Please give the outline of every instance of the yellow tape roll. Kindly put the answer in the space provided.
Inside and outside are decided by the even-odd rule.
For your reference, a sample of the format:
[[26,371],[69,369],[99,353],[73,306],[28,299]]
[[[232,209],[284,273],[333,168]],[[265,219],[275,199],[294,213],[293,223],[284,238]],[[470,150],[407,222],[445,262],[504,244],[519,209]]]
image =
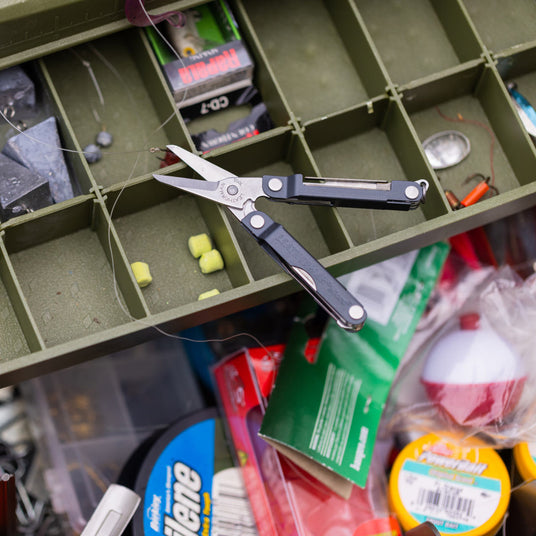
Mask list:
[[536,443],[531,443],[523,442],[514,446],[513,450],[513,454],[517,469],[524,481],[529,481],[536,480]]

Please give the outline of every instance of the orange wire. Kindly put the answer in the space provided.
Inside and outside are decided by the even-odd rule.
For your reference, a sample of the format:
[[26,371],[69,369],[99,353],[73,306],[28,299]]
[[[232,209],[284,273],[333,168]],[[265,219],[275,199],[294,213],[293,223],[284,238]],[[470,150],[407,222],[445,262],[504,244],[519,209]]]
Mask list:
[[495,185],[495,174],[494,170],[493,157],[495,140],[495,136],[491,128],[487,125],[477,120],[465,119],[459,112],[456,118],[448,117],[436,106],[436,110],[442,118],[448,121],[455,122],[462,122],[475,125],[485,129],[488,133],[490,137],[490,174],[491,176],[490,181],[490,185],[493,186]]

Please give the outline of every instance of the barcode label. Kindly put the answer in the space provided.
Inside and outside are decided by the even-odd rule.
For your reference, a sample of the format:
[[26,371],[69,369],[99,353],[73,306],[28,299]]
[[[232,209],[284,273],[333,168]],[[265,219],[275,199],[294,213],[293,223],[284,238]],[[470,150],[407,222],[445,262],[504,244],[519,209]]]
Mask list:
[[406,460],[399,474],[398,481],[398,489],[402,503],[407,511],[420,522],[433,519],[435,524],[446,534],[457,534],[481,526],[491,518],[498,508],[501,497],[501,485],[499,480],[493,478],[478,476],[452,470],[444,470],[428,464],[411,460]]
[[213,479],[212,500],[212,525],[211,536],[258,536],[256,525],[248,498],[239,468],[229,468],[215,474]]
[[424,489],[419,489],[417,501],[421,505],[433,506],[443,510],[454,516],[461,515],[469,517],[473,516],[475,501],[469,498],[461,497],[456,494],[450,494],[447,492],[442,492],[435,489]]

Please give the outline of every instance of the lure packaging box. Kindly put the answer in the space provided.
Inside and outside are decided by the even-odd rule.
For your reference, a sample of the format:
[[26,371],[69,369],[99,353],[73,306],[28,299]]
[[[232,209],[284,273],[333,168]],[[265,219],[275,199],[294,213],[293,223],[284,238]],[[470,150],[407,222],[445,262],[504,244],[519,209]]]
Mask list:
[[147,29],[147,34],[151,42],[170,88],[179,109],[205,102],[205,107],[198,108],[201,112],[210,110],[210,103],[219,97],[248,86],[252,84],[254,63],[238,31],[238,26],[226,2],[220,0],[191,9],[186,12],[187,21],[184,28],[167,27],[168,36],[181,59],[172,54],[152,27]]
[[237,464],[241,467],[244,480],[260,536],[323,536],[334,531],[340,536],[370,536],[382,534],[399,535],[400,531],[397,521],[388,513],[385,485],[381,480],[381,469],[371,475],[364,490],[353,485],[349,500],[340,497],[308,473],[295,465],[262,439],[258,435],[267,401],[272,390],[284,349],[281,344],[265,348],[246,349],[218,363],[213,369],[214,377],[229,435],[234,448]]
[[396,370],[407,348],[446,258],[449,249],[446,243],[438,243],[347,275],[343,280],[349,290],[362,300],[369,315],[366,325],[359,333],[349,333],[339,328],[334,321],[329,321],[314,355],[307,351],[310,345],[310,336],[307,330],[312,311],[306,312],[291,334],[259,434],[267,441],[342,496],[349,497],[353,484],[363,487],[367,481],[379,423]]
[[284,534],[295,534],[291,512],[281,508],[281,503],[270,491],[270,481],[283,485],[281,471],[277,457],[272,454],[269,474],[261,469],[262,460],[273,448],[256,436],[261,421],[264,406],[263,402],[271,390],[284,347],[280,345],[268,346],[269,356],[263,348],[247,349],[216,364],[213,369],[213,375],[221,406],[226,419],[228,434],[232,441],[237,464],[241,467],[244,481],[260,536],[277,536],[279,528],[288,527]]
[[[225,107],[250,105],[250,110],[249,114],[228,124],[226,130],[222,132],[213,128],[192,135],[192,140],[198,150],[204,153],[222,146],[254,136],[272,128],[273,124],[265,104],[261,100],[260,95],[255,87],[250,86],[242,90],[226,95],[220,95],[217,100],[227,105]],[[185,111],[189,109],[191,118],[200,109],[202,114],[209,113],[203,108],[206,102],[202,102],[198,105],[194,105],[182,110],[183,117]]]

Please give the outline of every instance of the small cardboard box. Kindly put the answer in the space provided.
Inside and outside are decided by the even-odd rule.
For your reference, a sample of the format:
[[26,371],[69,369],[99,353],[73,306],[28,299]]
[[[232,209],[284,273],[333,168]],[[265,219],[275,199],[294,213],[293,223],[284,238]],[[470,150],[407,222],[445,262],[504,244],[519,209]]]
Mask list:
[[237,89],[251,85],[252,81],[254,64],[238,31],[238,26],[226,2],[220,0],[185,11],[187,22],[182,28],[175,28],[170,25],[162,27],[177,53],[172,53],[160,35],[152,28],[147,28],[147,34],[152,44],[172,93],[179,109],[196,104],[229,92],[229,88]]

